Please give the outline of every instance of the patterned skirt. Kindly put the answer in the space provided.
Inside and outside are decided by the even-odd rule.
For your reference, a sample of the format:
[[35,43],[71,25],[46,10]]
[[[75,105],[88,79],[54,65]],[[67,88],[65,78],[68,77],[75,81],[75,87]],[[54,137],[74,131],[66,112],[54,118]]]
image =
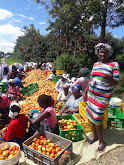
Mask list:
[[97,125],[102,125],[102,121],[104,116],[104,113],[106,109],[108,106],[110,99],[113,94],[113,87],[108,84],[108,83],[92,81],[89,88],[88,92],[88,96],[86,110],[85,114],[91,122]]

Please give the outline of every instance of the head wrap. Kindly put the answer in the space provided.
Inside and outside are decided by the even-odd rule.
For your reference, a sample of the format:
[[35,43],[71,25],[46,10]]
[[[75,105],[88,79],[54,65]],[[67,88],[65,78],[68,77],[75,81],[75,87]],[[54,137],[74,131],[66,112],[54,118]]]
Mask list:
[[72,87],[72,91],[75,91],[80,92],[81,88],[82,87],[78,84],[76,84],[76,85]]
[[14,83],[17,82],[13,79],[9,79],[8,83],[9,82],[10,83]]
[[100,50],[104,49],[108,51],[109,58],[112,54],[113,52],[113,51],[112,47],[109,45],[104,43],[100,43],[98,44],[94,47],[95,51],[95,54],[98,55]]
[[20,105],[18,103],[14,102],[12,103],[11,103],[10,107],[9,116],[10,118],[15,119],[16,115],[17,117],[19,113],[18,108],[17,111],[13,112],[11,108],[13,107],[11,106],[18,106],[16,107],[20,108]]
[[88,76],[88,75],[90,72],[88,68],[81,68],[79,71],[82,77],[83,76]]
[[19,103],[13,102],[12,104],[11,102],[10,108],[15,105],[19,107],[20,109],[20,107]]

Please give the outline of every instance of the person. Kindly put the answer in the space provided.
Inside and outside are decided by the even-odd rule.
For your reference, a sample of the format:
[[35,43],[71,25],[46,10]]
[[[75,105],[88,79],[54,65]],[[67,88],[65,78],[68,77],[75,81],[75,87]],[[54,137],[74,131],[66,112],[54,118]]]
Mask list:
[[56,128],[57,121],[56,114],[52,107],[54,105],[54,101],[52,97],[44,94],[40,95],[38,98],[38,102],[40,107],[43,108],[43,109],[40,115],[36,115],[38,116],[34,119],[32,119],[32,117],[28,115],[28,118],[31,124],[34,125],[38,124],[40,121],[40,127],[38,128],[39,132],[41,130],[48,131],[54,133]]
[[19,113],[21,109],[19,104],[15,102],[11,103],[10,107],[9,116],[11,119],[10,123],[9,124],[6,132],[4,136],[3,134],[3,139],[5,139],[7,141],[14,141],[20,145],[21,147],[22,145],[22,143],[25,139],[26,132],[28,119],[26,115],[22,114],[19,114]]
[[7,75],[7,80],[12,79],[14,79],[17,75],[18,74],[17,69],[15,65],[12,65],[11,67],[11,71],[10,69]]
[[73,86],[77,84],[79,84],[81,86],[82,90],[82,95],[85,90],[88,84],[89,80],[90,79],[86,76],[88,76],[90,71],[89,70],[88,68],[81,68],[79,71],[79,78],[75,79],[77,80],[71,85]]
[[44,73],[47,77],[47,74],[49,71],[47,66],[44,72]]
[[19,74],[18,72],[17,77],[14,78],[15,82],[16,85],[20,88],[24,88],[24,87],[21,81],[23,77],[23,76],[20,72]]
[[73,87],[72,88],[72,94],[68,99],[66,102],[65,106],[63,108],[60,113],[62,116],[62,113],[72,114],[75,113],[79,113],[79,102],[83,101],[81,91],[80,93],[81,87],[79,84],[77,84]]
[[21,93],[20,95],[20,90],[18,86],[15,84],[17,82],[13,79],[9,79],[9,81],[8,81],[10,86],[7,92],[7,96],[9,99],[9,100],[13,101],[14,100],[18,101],[20,97]]
[[111,46],[107,44],[102,43],[98,43],[94,48],[95,48],[95,53],[98,55],[99,61],[94,64],[91,74],[91,78],[85,91],[83,97],[84,101],[88,100],[87,101],[87,104],[85,113],[88,118],[91,122],[93,127],[93,136],[87,140],[88,145],[89,144],[93,144],[95,141],[99,140],[98,152],[104,152],[106,145],[104,141],[103,140],[103,124],[102,124],[104,113],[106,109],[107,108],[111,97],[112,97],[113,93],[113,86],[118,84],[119,82],[119,75],[120,71],[119,70],[119,66],[117,62],[114,62],[110,61],[109,57],[111,56],[113,51]]
[[7,97],[7,96],[2,95],[1,91],[0,94],[0,118],[2,119],[0,125],[0,127],[4,127],[6,123],[7,124],[8,123],[8,119],[7,118],[9,111],[9,107],[11,103],[11,102]]
[[55,84],[55,89],[59,92],[61,92],[63,89],[64,84],[69,83],[69,82],[68,78],[66,74],[62,74],[61,77],[61,79],[57,81],[56,86]]
[[59,101],[64,104],[65,104],[68,99],[71,95],[72,94],[70,90],[69,91],[70,85],[71,84],[68,83],[64,84],[63,89],[58,95],[56,102],[54,104],[54,108]]
[[56,70],[52,70],[52,72],[45,81],[49,80],[53,81],[52,80],[56,75]]

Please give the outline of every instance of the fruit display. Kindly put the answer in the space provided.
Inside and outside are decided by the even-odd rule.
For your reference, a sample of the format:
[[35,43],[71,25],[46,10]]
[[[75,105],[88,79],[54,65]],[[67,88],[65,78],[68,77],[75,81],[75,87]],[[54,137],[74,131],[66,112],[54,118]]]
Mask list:
[[19,150],[19,146],[17,146],[14,142],[10,148],[9,142],[8,145],[6,142],[5,146],[0,149],[0,160],[10,159],[14,157],[14,156],[18,154]]
[[66,130],[77,129],[77,124],[75,120],[67,119],[62,119],[58,121],[59,127],[60,125],[61,130]]
[[31,148],[39,152],[40,153],[41,153],[50,157],[53,158],[57,157],[63,150],[63,149],[56,144],[53,143],[49,140],[51,139],[46,139],[45,137],[41,136],[40,136],[39,140],[38,138],[34,138],[32,142],[29,146]]
[[37,69],[33,70],[29,72],[28,71],[28,76],[23,79],[22,83],[24,80],[24,86],[26,86],[33,83],[37,83],[39,87],[39,90],[33,93],[32,96],[27,96],[25,97],[25,101],[26,103],[21,105],[21,109],[20,113],[25,114],[29,114],[32,109],[36,109],[40,111],[42,110],[38,103],[37,102],[38,96],[42,94],[51,95],[51,96],[54,100],[55,101],[57,99],[58,93],[55,88],[55,87],[52,86],[52,82],[50,81],[45,81],[47,77],[45,75],[40,69]]

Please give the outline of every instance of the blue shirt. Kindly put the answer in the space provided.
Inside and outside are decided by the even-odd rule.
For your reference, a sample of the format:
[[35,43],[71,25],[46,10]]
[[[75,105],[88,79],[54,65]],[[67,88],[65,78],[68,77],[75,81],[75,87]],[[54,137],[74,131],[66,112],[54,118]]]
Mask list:
[[21,81],[18,77],[16,77],[13,79],[17,82],[15,83],[20,89],[20,87],[23,88],[24,88],[24,87]]

